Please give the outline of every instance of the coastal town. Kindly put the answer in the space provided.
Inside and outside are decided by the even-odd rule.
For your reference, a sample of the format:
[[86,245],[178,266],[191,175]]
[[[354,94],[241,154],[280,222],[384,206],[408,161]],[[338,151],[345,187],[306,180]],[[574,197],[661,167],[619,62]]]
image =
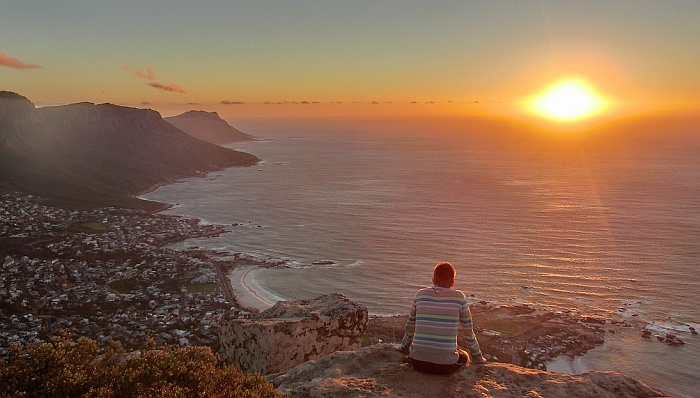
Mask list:
[[216,348],[218,343],[217,326],[223,318],[240,316],[246,313],[235,306],[230,288],[222,280],[221,267],[227,267],[226,261],[210,257],[205,251],[168,249],[167,243],[194,237],[217,235],[225,231],[224,226],[206,224],[196,220],[132,210],[109,208],[90,210],[68,210],[43,204],[39,198],[13,193],[0,195],[0,322],[0,355],[4,355],[13,343],[36,343],[64,333],[77,336],[86,336],[102,342],[115,341],[126,347],[137,348],[150,338],[159,344],[200,345]]

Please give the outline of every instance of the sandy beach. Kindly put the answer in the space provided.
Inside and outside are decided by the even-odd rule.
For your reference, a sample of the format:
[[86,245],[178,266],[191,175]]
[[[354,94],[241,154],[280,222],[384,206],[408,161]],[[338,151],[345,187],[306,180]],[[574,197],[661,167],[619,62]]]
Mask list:
[[236,299],[241,306],[262,311],[269,308],[279,301],[283,299],[263,289],[258,283],[255,276],[261,271],[261,268],[254,266],[239,266],[228,272],[228,278],[233,289],[236,295]]

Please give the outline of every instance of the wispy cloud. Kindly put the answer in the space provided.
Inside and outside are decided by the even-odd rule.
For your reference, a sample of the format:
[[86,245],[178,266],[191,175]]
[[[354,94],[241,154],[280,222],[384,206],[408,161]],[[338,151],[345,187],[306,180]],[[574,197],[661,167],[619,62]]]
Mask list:
[[149,85],[149,86],[166,91],[170,92],[174,92],[186,94],[187,92],[180,86],[176,84],[165,85],[158,82],[152,82],[147,84]]
[[224,100],[220,102],[220,103],[224,105],[240,105],[245,104],[245,102],[239,101],[234,101]]
[[15,58],[10,57],[3,53],[0,53],[0,66],[3,66],[21,70],[35,69],[42,68],[40,65],[34,64],[28,64],[21,61]]
[[151,80],[155,80],[155,70],[152,66],[148,66],[145,72],[139,69],[135,69],[134,73],[137,77],[146,79]]
[[152,66],[148,66],[144,69],[139,68],[133,69],[126,64],[121,65],[125,71],[130,74],[137,78],[142,79],[149,80],[148,85],[154,88],[170,92],[175,92],[184,94],[188,93],[180,85],[172,83],[173,84],[164,84],[157,81],[155,68]]
[[152,66],[148,66],[144,69],[137,68],[133,69],[127,64],[123,64],[122,66],[125,71],[135,77],[143,79],[152,80],[156,80],[155,68]]

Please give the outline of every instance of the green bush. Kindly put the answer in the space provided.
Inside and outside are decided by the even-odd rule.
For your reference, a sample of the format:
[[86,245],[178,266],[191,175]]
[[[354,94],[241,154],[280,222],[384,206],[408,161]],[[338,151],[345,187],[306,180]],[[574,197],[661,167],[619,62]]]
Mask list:
[[13,345],[9,359],[0,361],[0,397],[252,397],[280,397],[274,387],[259,374],[245,375],[239,369],[226,367],[217,358],[208,347],[179,347],[169,346],[157,347],[150,341],[139,352],[127,353],[120,346],[112,344],[104,345],[83,336],[75,341],[63,336],[37,346]]

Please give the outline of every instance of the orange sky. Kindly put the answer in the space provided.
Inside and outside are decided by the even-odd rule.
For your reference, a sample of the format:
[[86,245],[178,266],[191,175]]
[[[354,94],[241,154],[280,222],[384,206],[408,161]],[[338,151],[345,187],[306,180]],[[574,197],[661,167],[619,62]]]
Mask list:
[[342,115],[347,116],[437,115],[494,116],[527,120],[530,116],[525,102],[536,93],[562,78],[575,77],[585,79],[613,105],[603,117],[657,113],[697,112],[700,107],[700,38],[700,1],[648,1],[584,2],[540,1],[447,2],[393,1],[371,2],[272,1],[234,2],[127,1],[7,2],[0,17],[0,89],[16,91],[40,106],[84,101],[105,102],[155,109],[167,116],[193,109],[216,111],[225,117]]

